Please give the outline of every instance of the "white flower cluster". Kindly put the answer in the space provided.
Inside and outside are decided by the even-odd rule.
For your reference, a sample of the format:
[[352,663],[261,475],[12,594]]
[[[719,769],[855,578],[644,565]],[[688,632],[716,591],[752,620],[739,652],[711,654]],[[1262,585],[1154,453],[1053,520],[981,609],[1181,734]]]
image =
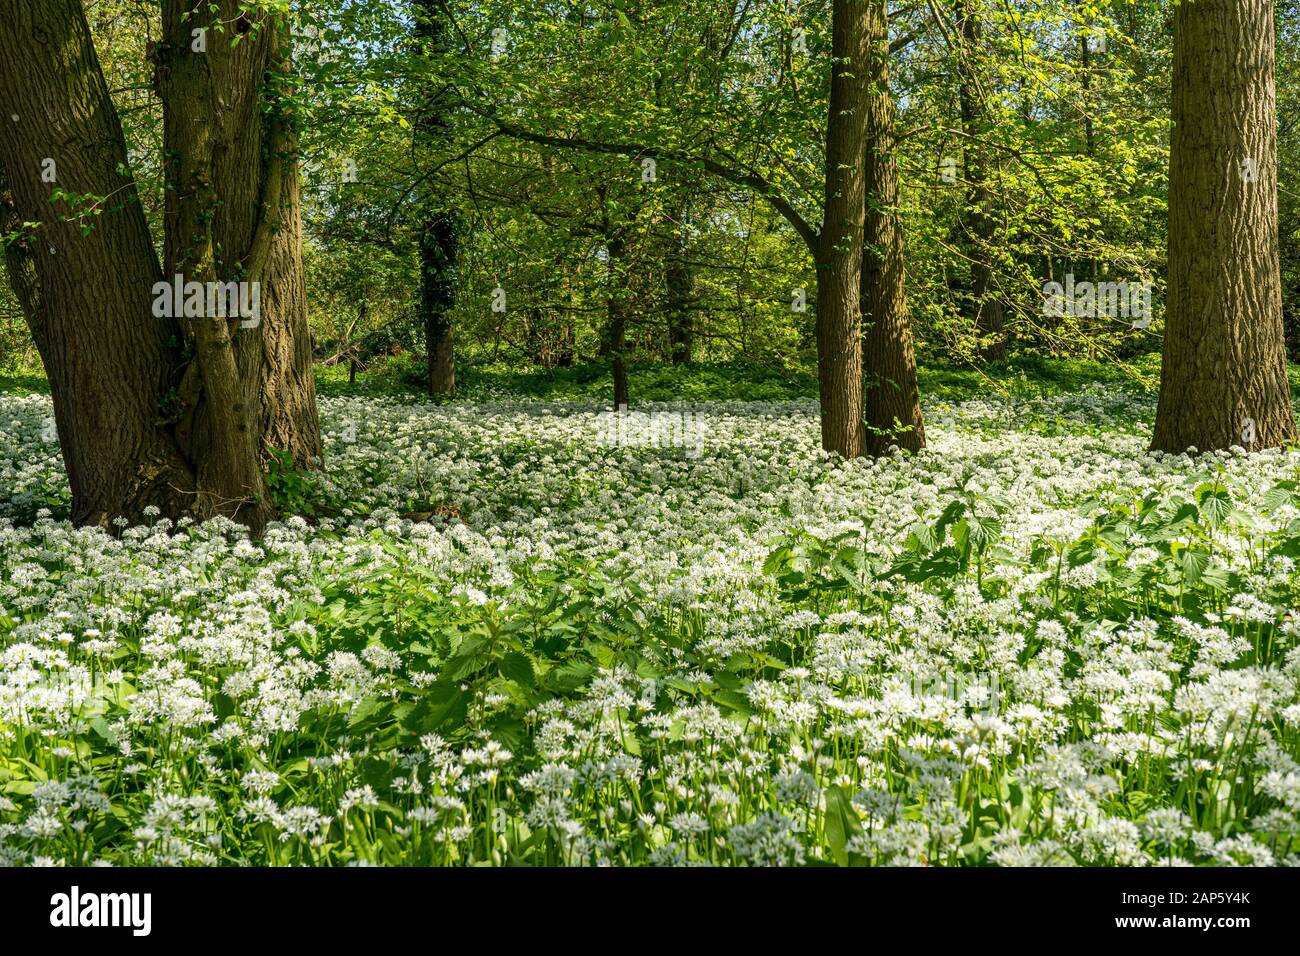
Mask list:
[[[127,527],[116,536],[51,518],[68,500],[56,446],[47,441],[48,398],[0,396],[0,648],[0,864],[437,863],[801,864],[813,859],[879,864],[1297,864],[1300,856],[1300,627],[1297,621],[1300,452],[1165,456],[1144,451],[1150,400],[1096,387],[1056,398],[929,407],[928,452],[847,463],[821,453],[813,401],[649,406],[708,439],[687,455],[673,441],[609,440],[608,413],[593,404],[505,400],[435,406],[376,399],[323,399],[328,469],[317,479],[328,517],[274,523],[257,543],[228,521]],[[967,509],[934,536],[928,532],[956,501]]]

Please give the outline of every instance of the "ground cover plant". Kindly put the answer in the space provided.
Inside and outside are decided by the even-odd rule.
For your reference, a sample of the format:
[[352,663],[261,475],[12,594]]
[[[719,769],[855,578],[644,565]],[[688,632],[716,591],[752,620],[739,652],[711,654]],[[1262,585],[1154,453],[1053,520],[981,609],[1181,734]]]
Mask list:
[[[0,866],[553,866],[1290,867],[1300,862],[1300,180],[1300,0],[582,0],[8,0],[0,33],[0,828]],[[24,871],[9,908],[62,927],[119,922],[126,896]],[[1182,907],[1181,878],[1116,872],[1071,903],[1093,922],[1114,906]],[[193,930],[186,910],[222,897],[190,876],[159,881],[159,933]],[[1026,874],[1015,892],[983,873],[965,881],[1055,920],[1062,887]],[[293,900],[242,872],[235,928]],[[359,879],[298,874],[325,887],[311,906],[367,909]],[[1175,928],[1249,925],[1252,914],[1159,913]],[[1209,905],[1248,905],[1252,886],[1212,884]]]
[[649,403],[621,423],[594,401],[510,398],[442,404],[368,396],[320,400],[330,469],[290,489],[303,507],[255,541],[231,521],[154,521],[112,534],[56,519],[68,495],[40,393],[0,398],[4,455],[0,568],[0,862],[78,864],[1015,864],[1228,865],[1300,863],[1300,601],[1300,451],[1166,455],[1145,450],[1153,398],[1109,383],[1024,397],[967,398],[928,406],[929,451],[850,463],[819,451],[815,400]]

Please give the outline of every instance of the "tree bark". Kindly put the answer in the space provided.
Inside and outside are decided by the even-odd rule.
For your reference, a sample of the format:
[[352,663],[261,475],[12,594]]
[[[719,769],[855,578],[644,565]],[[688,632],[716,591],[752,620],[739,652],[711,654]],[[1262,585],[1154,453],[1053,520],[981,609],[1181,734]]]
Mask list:
[[[146,507],[155,506],[169,516],[190,510],[195,477],[170,438],[157,425],[177,358],[171,346],[180,336],[176,320],[152,316],[153,287],[161,272],[132,178],[117,171],[128,167],[125,143],[78,0],[16,0],[6,6],[6,24],[0,32],[0,85],[8,94],[0,126],[0,158],[13,199],[12,218],[41,224],[25,245],[9,248],[10,275],[50,383],[55,419],[72,495],[71,518],[75,523],[107,526],[115,515],[139,522]],[[104,198],[105,214],[93,218],[89,232],[81,234],[76,210],[51,198],[54,187]],[[55,183],[43,182],[41,174],[45,159],[54,160]]]
[[1169,276],[1161,387],[1152,448],[1169,452],[1222,449],[1236,444],[1253,451],[1294,441],[1296,432],[1285,359],[1278,235],[1274,6],[1271,0],[1198,0],[1178,5],[1175,15],[1169,202]]
[[[248,16],[239,0],[224,0],[214,8],[191,0],[168,0],[163,7],[163,41],[155,52],[157,84],[164,106],[165,170],[168,184],[164,249],[165,277],[181,274],[186,280],[256,283],[260,291],[260,319],[255,323],[204,318],[189,323],[198,375],[188,369],[179,391],[187,405],[175,429],[179,443],[195,465],[203,502],[200,513],[225,514],[259,529],[271,511],[261,471],[278,451],[287,453],[294,468],[313,468],[322,462],[302,259],[300,188],[290,105],[280,84],[291,69],[288,30],[272,16]],[[195,50],[196,30],[206,30],[203,52]]]
[[884,0],[870,0],[868,26],[870,37],[870,88],[866,103],[865,194],[865,239],[860,281],[860,299],[863,326],[862,351],[865,380],[865,453],[875,456],[884,455],[892,444],[915,453],[925,446],[924,422],[920,404],[914,347],[906,300],[903,229],[898,220],[899,179],[896,158],[895,107],[889,85],[889,39]]
[[818,281],[816,325],[822,448],[850,459],[862,456],[864,449],[860,291],[865,205],[863,166],[865,154],[869,87],[871,24],[876,0],[834,0],[832,7],[832,77],[826,136],[826,173],[822,228],[816,250]]
[[[421,289],[420,306],[425,330],[428,390],[431,396],[449,398],[455,393],[454,335],[451,312],[456,296],[459,221],[453,211],[439,207],[435,197],[425,196],[423,224],[419,248]],[[414,6],[414,38],[417,51],[425,56],[433,56],[446,51],[448,44],[447,25],[439,4],[433,0],[417,0]],[[446,114],[449,105],[446,95],[434,91],[419,108],[413,134],[416,152],[426,151],[439,145],[449,135]]]
[[[261,466],[271,447],[287,450],[300,467],[319,463],[320,449],[302,273],[298,186],[289,118],[276,97],[262,103],[263,86],[273,72],[287,72],[286,40],[271,17],[251,24],[235,0],[184,15],[193,5],[171,0],[163,6],[163,39],[154,50],[156,86],[163,99],[167,190],[164,230],[165,280],[257,282],[262,290],[257,327],[240,329],[240,320],[199,315],[183,319],[177,302],[169,314],[155,315],[155,284],[163,278],[130,174],[121,129],[102,75],[81,6],[74,0],[12,3],[11,22],[0,35],[0,77],[20,121],[3,124],[0,151],[20,220],[40,222],[33,278],[22,298],[49,379],[73,498],[73,521],[105,525],[116,515],[138,522],[151,504],[167,515],[230,516],[259,531],[270,512]],[[58,185],[74,193],[101,198],[105,215],[85,218],[89,228],[80,236],[77,216],[50,198],[52,186],[40,180],[42,156],[58,153]],[[194,30],[207,29],[205,50],[196,49]],[[230,47],[232,32],[243,36],[239,47]],[[219,16],[227,32],[210,29]]]
[[457,243],[455,219],[450,213],[438,212],[427,217],[420,241],[421,310],[424,320],[428,369],[428,388],[431,396],[449,398],[455,393],[454,333],[450,313],[455,300]]
[[4,169],[0,165],[0,236],[13,236],[13,240],[3,243],[8,280],[35,343],[45,339],[46,333],[43,324],[43,315],[40,302],[40,289],[36,266],[38,243],[36,235],[25,233]]
[[[296,161],[297,140],[276,121],[271,124],[271,150],[282,151],[279,212],[263,208],[263,215],[271,217],[272,238],[266,266],[261,278],[263,292],[260,354],[258,336],[246,338],[245,369],[260,359],[261,457],[264,464],[271,449],[288,452],[296,469],[314,469],[324,466],[316,397],[312,340],[307,305],[305,270],[303,261],[300,172]],[[262,181],[263,192],[268,191],[267,174]]]
[[[157,48],[158,90],[164,104],[164,142],[166,189],[164,276],[203,283],[243,278],[238,261],[227,258],[248,248],[252,234],[239,235],[242,217],[232,214],[249,202],[256,208],[256,195],[241,194],[249,179],[224,168],[232,152],[243,154],[250,149],[244,121],[256,104],[260,71],[253,75],[270,30],[233,53],[208,19],[180,0],[163,4],[163,43]],[[260,429],[259,378],[242,376],[235,339],[242,331],[240,320],[205,314],[187,317],[201,393],[180,435],[205,452],[194,457],[202,513],[224,514],[260,529],[270,515],[270,502],[260,465]],[[209,49],[195,50],[196,39]],[[195,37],[198,30],[206,30],[208,37]],[[228,187],[223,196],[217,183]]]

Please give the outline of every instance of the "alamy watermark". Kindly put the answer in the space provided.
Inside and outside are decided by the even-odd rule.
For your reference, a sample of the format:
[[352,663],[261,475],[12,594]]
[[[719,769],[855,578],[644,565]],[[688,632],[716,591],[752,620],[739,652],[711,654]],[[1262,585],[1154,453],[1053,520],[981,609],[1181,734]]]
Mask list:
[[1076,282],[1073,274],[1066,274],[1064,284],[1053,281],[1045,282],[1042,288],[1044,297],[1043,315],[1050,318],[1070,317],[1091,318],[1130,319],[1134,328],[1145,329],[1151,324],[1151,282],[1106,281],[1094,283],[1090,281]]
[[81,892],[77,885],[72,885],[69,893],[56,893],[50,898],[51,911],[49,920],[52,927],[129,927],[137,937],[148,936],[151,931],[151,893],[135,893]]
[[210,317],[241,318],[240,328],[256,328],[260,323],[260,283],[256,281],[207,282],[185,281],[181,274],[175,274],[172,282],[160,281],[154,285],[153,315],[157,317],[186,318]]
[[998,712],[1001,698],[999,676],[995,673],[938,673],[925,676],[914,676],[910,688],[913,696],[923,698],[939,698],[955,701],[979,713],[994,714]]
[[705,431],[705,421],[702,415],[690,410],[653,410],[648,412],[628,411],[627,406],[621,406],[615,411],[602,412],[598,417],[601,442],[612,447],[645,447],[683,450],[688,457],[699,457],[703,451]]

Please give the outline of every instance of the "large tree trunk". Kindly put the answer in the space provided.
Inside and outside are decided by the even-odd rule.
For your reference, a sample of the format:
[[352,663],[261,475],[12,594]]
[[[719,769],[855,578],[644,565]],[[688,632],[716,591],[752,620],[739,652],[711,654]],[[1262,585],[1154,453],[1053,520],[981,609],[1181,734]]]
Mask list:
[[[421,288],[420,308],[425,328],[428,390],[434,397],[451,397],[455,391],[454,338],[451,311],[455,302],[459,223],[455,213],[439,207],[436,197],[425,197],[422,234],[419,247]],[[417,0],[414,6],[414,38],[417,51],[425,56],[434,56],[448,48],[447,24],[436,0]],[[437,147],[449,136],[446,114],[449,106],[446,96],[434,93],[418,109],[413,135],[417,153]]]
[[1192,447],[1205,451],[1240,445],[1252,450],[1278,446],[1295,438],[1296,433],[1285,360],[1278,241],[1276,107],[1273,3],[1269,0],[1198,0],[1179,5],[1175,14],[1169,205],[1169,282],[1161,387],[1152,448],[1177,453]]
[[[49,380],[59,438],[72,494],[71,518],[75,523],[106,525],[118,514],[137,522],[151,504],[170,516],[189,511],[194,487],[193,474],[169,437],[157,425],[177,358],[169,345],[180,337],[175,319],[153,317],[153,290],[161,274],[133,181],[116,170],[127,168],[126,146],[78,0],[16,0],[5,6],[6,23],[0,31],[0,85],[7,94],[0,130],[0,155],[13,200],[12,218],[41,224],[29,242],[9,249],[10,274]],[[93,229],[81,236],[75,210],[50,198],[55,185],[73,193],[111,198],[105,215],[90,218]],[[55,161],[56,183],[42,182],[42,162]]]
[[[227,39],[214,30],[208,11],[196,14],[184,0],[174,0],[163,5],[163,41],[156,51],[158,90],[164,104],[164,146],[166,183],[165,276],[204,283],[244,278],[239,257],[251,244],[253,222],[243,212],[247,206],[258,209],[257,181],[228,166],[232,154],[245,163],[261,156],[246,122],[258,109],[258,90],[273,29],[231,52]],[[191,448],[204,513],[225,514],[259,529],[269,517],[270,504],[260,465],[260,375],[243,376],[238,352],[249,354],[248,339],[260,338],[260,329],[240,329],[241,321],[207,314],[187,317],[199,392],[178,435]],[[195,30],[206,30],[205,52],[195,51]]]
[[822,228],[816,251],[818,278],[816,327],[822,447],[850,459],[862,456],[864,448],[861,324],[859,311],[865,201],[863,162],[865,157],[871,26],[876,0],[834,0],[832,8],[832,78],[826,137],[826,178]]
[[889,85],[889,40],[884,0],[870,0],[868,24],[871,44],[865,156],[865,239],[860,281],[860,295],[863,325],[862,352],[866,385],[865,404],[866,436],[864,450],[873,456],[884,454],[892,444],[913,452],[925,446],[924,422],[920,405],[913,339],[907,310],[904,261],[904,235],[898,219],[899,178],[896,159],[895,108]]
[[[43,223],[35,243],[35,283],[26,283],[25,307],[50,383],[73,496],[73,521],[102,524],[119,515],[135,522],[151,504],[166,514],[228,515],[259,530],[270,512],[261,465],[271,446],[289,451],[302,467],[319,461],[320,451],[302,273],[298,184],[289,122],[273,98],[263,110],[262,85],[271,70],[287,71],[286,39],[269,17],[255,30],[235,0],[182,17],[191,5],[171,0],[163,6],[163,40],[155,49],[157,87],[164,101],[167,195],[165,238],[166,279],[258,282],[261,292],[258,325],[241,329],[240,320],[198,315],[178,320],[179,308],[156,317],[154,285],[163,277],[132,182],[116,171],[127,166],[123,136],[97,61],[81,6],[73,0],[13,3],[11,22],[0,35],[0,77],[20,122],[4,124],[0,150],[20,219]],[[41,159],[58,152],[59,185],[72,192],[110,198],[84,238],[66,209],[49,201],[50,185],[40,181]],[[194,30],[206,29],[206,49],[196,49]],[[211,28],[218,15],[225,32]],[[172,345],[183,340],[185,356]]]
[[[273,123],[271,129],[280,136],[280,146],[272,139],[271,149],[284,149],[288,155],[283,161],[279,213],[264,209],[264,213],[276,218],[262,282],[261,367],[261,454],[264,463],[271,448],[289,453],[295,468],[313,469],[324,466],[317,405],[312,340],[308,316],[302,242],[301,194],[298,164],[294,157],[297,140]],[[252,358],[256,358],[256,338],[247,339]]]
[[[260,322],[189,321],[202,388],[196,395],[190,369],[180,391],[189,408],[175,430],[184,451],[199,464],[200,484],[219,498],[246,486],[252,508],[267,510],[259,475],[275,451],[288,453],[295,468],[319,467],[321,451],[303,267],[300,186],[292,118],[272,75],[290,73],[288,29],[272,17],[245,16],[240,0],[222,0],[215,11],[192,0],[167,0],[163,7],[163,42],[155,52],[157,86],[164,105],[164,143],[168,186],[164,243],[165,277],[257,283],[260,290]],[[249,520],[226,502],[206,510]],[[194,51],[194,30],[206,29],[205,52]]]
[[981,23],[978,11],[973,9],[975,0],[954,0],[960,43],[959,70],[959,95],[962,124],[967,138],[963,151],[967,193],[962,218],[962,230],[966,253],[971,262],[971,285],[968,311],[980,340],[980,356],[987,361],[1002,361],[1006,356],[1003,303],[995,283],[995,271],[991,261],[996,233],[996,223],[992,213],[992,193],[988,184],[989,175],[987,151],[982,142],[988,131],[987,109],[976,67],[981,39]]

